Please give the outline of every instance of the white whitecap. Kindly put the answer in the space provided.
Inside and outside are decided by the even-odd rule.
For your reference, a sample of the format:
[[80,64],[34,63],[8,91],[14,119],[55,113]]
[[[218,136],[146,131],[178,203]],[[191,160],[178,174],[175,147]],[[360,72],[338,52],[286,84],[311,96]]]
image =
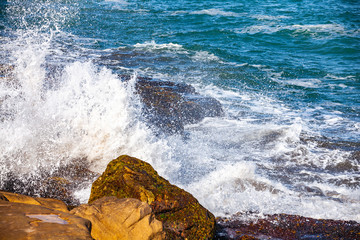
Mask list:
[[228,16],[237,17],[240,15],[237,13],[233,12],[225,11],[218,9],[207,9],[203,10],[195,11],[191,12],[191,14],[202,15],[220,16]]
[[154,40],[150,41],[147,41],[143,43],[138,43],[133,46],[136,48],[137,48],[150,51],[158,50],[162,50],[179,51],[185,51],[185,50],[182,46],[182,45],[174,43],[170,43],[158,44]]
[[289,80],[283,81],[284,83],[292,85],[297,86],[308,88],[319,88],[322,83],[322,81],[318,79],[292,79],[294,80]]
[[216,56],[213,54],[206,51],[197,51],[193,57],[192,55],[192,59],[195,61],[205,62],[212,61],[219,61],[220,59]]
[[104,2],[113,3],[125,5],[126,5],[130,4],[126,1],[124,0],[104,0]]
[[268,20],[272,21],[284,19],[288,19],[292,17],[280,15],[278,16],[264,15],[258,14],[256,15],[252,15],[251,17],[256,19],[259,20]]

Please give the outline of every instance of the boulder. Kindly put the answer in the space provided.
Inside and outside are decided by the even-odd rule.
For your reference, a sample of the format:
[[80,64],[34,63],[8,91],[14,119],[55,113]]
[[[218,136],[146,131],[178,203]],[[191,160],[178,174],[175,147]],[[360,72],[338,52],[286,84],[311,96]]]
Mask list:
[[102,239],[143,240],[163,240],[162,223],[154,218],[152,211],[149,205],[136,199],[127,198],[125,199],[119,199],[115,197],[104,197],[97,200],[88,205],[86,204],[80,206],[72,210],[71,213],[91,221],[92,225],[92,229],[91,234],[93,238],[98,240]]
[[208,210],[201,206],[197,200],[189,193],[170,183],[165,179],[158,175],[151,165],[143,161],[129,156],[123,155],[112,161],[108,165],[104,173],[93,183],[89,202],[90,204],[96,200],[106,196],[114,196],[118,198],[135,198],[148,203],[155,214],[157,219],[163,222],[164,231],[166,232],[166,239],[212,239],[215,225],[215,218]]
[[220,102],[213,98],[203,96],[196,92],[194,88],[190,85],[182,83],[176,83],[168,81],[162,81],[149,78],[144,78],[138,77],[136,85],[136,89],[140,96],[143,103],[146,117],[150,122],[154,124],[160,129],[167,133],[181,133],[184,129],[184,124],[190,124],[199,122],[206,117],[215,117],[223,115],[223,110]]
[[88,240],[92,239],[90,232],[91,226],[90,221],[84,219],[66,212],[52,209],[62,208],[62,204],[58,204],[57,200],[37,199],[21,195],[14,195],[2,192],[0,196],[0,239],[5,239],[20,240],[26,239],[30,240],[45,239],[71,240],[76,239],[83,240]]
[[0,189],[4,191],[28,195],[29,196],[40,196],[44,198],[58,199],[64,202],[71,208],[80,205],[79,200],[72,194],[76,191],[90,185],[90,184],[100,175],[89,170],[90,165],[87,159],[73,159],[63,163],[56,169],[51,168],[47,169],[44,167],[40,167],[34,175],[34,173],[24,174],[13,172],[4,175],[2,180],[0,183]]

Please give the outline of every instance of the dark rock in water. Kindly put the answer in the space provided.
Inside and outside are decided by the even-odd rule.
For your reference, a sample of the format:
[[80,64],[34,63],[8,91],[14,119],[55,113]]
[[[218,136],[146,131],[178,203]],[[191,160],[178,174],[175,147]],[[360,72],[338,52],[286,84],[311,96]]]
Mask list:
[[199,122],[206,117],[215,117],[220,116],[224,113],[221,104],[216,99],[209,97],[205,97],[198,94],[192,86],[182,83],[176,83],[168,81],[161,81],[148,78],[139,78],[137,80],[136,87],[137,91],[140,95],[145,109],[146,117],[151,123],[155,124],[158,128],[167,133],[173,133],[182,132],[184,129],[184,125]]
[[189,193],[171,184],[165,179],[159,176],[155,170],[147,163],[135,158],[124,155],[110,162],[107,167],[104,173],[93,183],[89,203],[91,203],[97,199],[106,196],[115,196],[119,198],[135,198],[148,203],[151,207],[157,219],[163,222],[164,231],[166,232],[166,239],[192,239],[196,240],[201,239],[212,239],[215,225],[215,218],[210,212],[200,205],[196,199]]
[[27,195],[35,197],[41,197],[58,199],[65,202],[68,206],[76,206],[80,204],[78,200],[73,196],[73,192],[77,189],[81,189],[82,186],[86,186],[95,180],[100,175],[89,170],[89,164],[86,159],[74,159],[74,160],[63,165],[54,170],[44,169],[40,169],[37,174],[18,174],[13,172],[8,174],[3,178],[0,186],[0,190]]
[[258,219],[254,221],[245,221],[233,219],[221,218],[217,218],[216,235],[215,239],[219,240],[262,239],[282,239],[287,240],[304,239],[308,240],[317,239],[327,240],[340,239],[360,239],[360,224],[354,221],[329,220],[308,218],[295,215],[277,214],[273,215],[268,215],[264,218]]

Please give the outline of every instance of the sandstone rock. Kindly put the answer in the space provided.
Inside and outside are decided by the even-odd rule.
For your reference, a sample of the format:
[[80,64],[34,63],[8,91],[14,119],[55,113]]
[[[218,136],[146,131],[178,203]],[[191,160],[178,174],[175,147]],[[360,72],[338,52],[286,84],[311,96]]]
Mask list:
[[91,234],[94,239],[101,240],[110,239],[133,240],[158,240],[163,239],[162,223],[154,218],[152,211],[149,205],[136,199],[127,198],[125,199],[119,199],[115,197],[104,197],[97,200],[88,205],[82,205],[72,210],[71,213],[91,221],[92,225],[92,229]]
[[61,201],[56,199],[44,198],[35,198],[28,196],[19,194],[0,191],[0,199],[6,201],[11,202],[29,204],[42,206],[51,209],[65,212],[69,212],[67,207],[65,203]]
[[[88,240],[92,239],[90,232],[91,225],[90,221],[81,218],[68,213],[51,209],[38,205],[15,202],[11,202],[4,200],[0,200],[0,240],[21,240],[25,239],[30,240],[46,239],[59,240],[72,240],[76,239],[83,240],[81,239]],[[7,198],[2,195],[2,199]]]
[[151,165],[138,159],[124,155],[110,162],[107,167],[104,173],[93,183],[89,203],[91,203],[100,198],[106,196],[115,196],[119,198],[135,198],[148,203],[155,214],[157,219],[163,222],[164,230],[166,233],[166,239],[212,239],[215,225],[215,218],[210,212],[200,205],[196,199],[189,193],[171,184],[166,180],[158,175]]

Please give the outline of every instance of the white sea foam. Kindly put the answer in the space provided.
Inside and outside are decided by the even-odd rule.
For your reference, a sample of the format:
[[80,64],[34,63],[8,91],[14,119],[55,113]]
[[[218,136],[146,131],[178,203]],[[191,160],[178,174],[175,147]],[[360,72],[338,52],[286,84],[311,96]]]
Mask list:
[[344,33],[345,31],[345,27],[339,24],[316,24],[312,25],[310,24],[308,25],[293,25],[288,29],[294,29],[298,31],[304,31],[317,32],[336,33]]
[[336,35],[340,34],[341,35],[346,35],[350,34],[342,25],[338,24],[327,24],[301,25],[297,24],[293,25],[286,25],[274,23],[268,23],[270,24],[258,25],[254,25],[246,27],[236,31],[239,33],[255,34],[260,33],[266,33],[270,34],[285,30],[290,30],[294,32],[294,34],[309,34],[315,37],[319,36],[319,34]]
[[[89,62],[77,62],[66,64],[63,70],[59,71],[54,80],[54,88],[44,88],[45,83],[52,80],[47,78],[45,67],[46,55],[51,52],[49,48],[52,37],[43,39],[43,35],[38,35],[39,39],[21,39],[14,45],[12,41],[15,71],[14,85],[1,84],[0,99],[4,99],[1,103],[10,114],[4,121],[0,122],[0,133],[3,137],[0,143],[0,154],[1,178],[10,172],[21,173],[37,173],[41,167],[50,170],[75,159],[84,158],[91,162],[92,171],[102,172],[109,161],[122,154],[128,154],[145,160],[158,167],[158,171],[171,173],[171,169],[166,169],[166,164],[161,164],[162,159],[166,159],[166,143],[155,138],[152,133],[139,119],[139,99],[133,94],[134,88],[135,76],[129,82],[123,82],[108,69],[97,67]],[[170,168],[177,167],[172,164]]]
[[[358,214],[359,206],[358,208],[359,200],[348,201],[344,196],[343,200],[349,203],[345,205],[340,201],[323,198],[318,196],[301,196],[301,194],[291,191],[284,186],[270,181],[254,173],[254,169],[243,165],[235,165],[224,166],[210,174],[205,176],[199,181],[192,184],[189,189],[197,198],[217,216],[230,216],[237,212],[255,211],[264,214],[284,213],[293,214],[298,214],[309,217],[334,219],[355,220],[359,221],[360,217]],[[215,179],[226,179],[226,181],[219,181]],[[253,176],[248,177],[249,171]],[[352,191],[350,194],[357,194]]]
[[202,15],[220,16],[224,16],[228,17],[229,16],[233,17],[237,17],[240,15],[237,13],[228,11],[224,11],[219,9],[207,9],[203,10],[195,11],[191,12],[191,14]]
[[220,59],[216,56],[213,54],[206,51],[197,51],[193,57],[192,55],[192,59],[195,61],[205,62],[212,61],[219,61]]
[[328,74],[324,77],[327,79],[342,80],[352,79],[356,77],[352,75],[346,76],[342,77],[344,76],[337,76],[332,74]]
[[288,19],[292,17],[290,17],[281,15],[277,16],[263,15],[252,15],[251,17],[256,19],[259,20],[268,20],[272,21],[284,19]]
[[[127,154],[146,160],[163,176],[192,193],[206,207],[218,216],[229,215],[242,211],[256,211],[260,213],[280,213],[297,214],[311,217],[340,219],[360,221],[359,212],[359,188],[351,189],[345,184],[338,186],[330,181],[356,181],[357,174],[334,173],[322,170],[350,159],[350,152],[323,148],[314,141],[302,141],[302,135],[317,136],[317,131],[348,119],[339,119],[339,114],[335,112],[324,119],[316,120],[311,117],[324,110],[320,105],[302,112],[292,109],[281,101],[257,92],[229,88],[225,89],[211,85],[195,85],[200,93],[217,98],[224,106],[225,116],[218,118],[206,118],[200,123],[185,126],[185,136],[175,135],[159,138],[139,120],[141,103],[134,93],[135,75],[127,82],[123,82],[107,68],[101,68],[88,61],[80,61],[74,52],[70,61],[55,61],[60,51],[54,50],[57,34],[51,35],[28,31],[22,36],[5,46],[15,67],[15,78],[13,84],[0,83],[0,101],[2,109],[8,113],[0,123],[0,176],[1,180],[9,172],[26,173],[39,171],[39,166],[50,170],[77,158],[87,158],[91,163],[92,170],[101,173],[109,161],[121,154]],[[180,45],[172,43],[158,44],[152,41],[135,44],[135,49],[143,51],[164,51],[185,54],[195,61],[217,60],[217,57],[207,52],[189,52]],[[85,203],[89,194],[89,186],[82,186],[74,195]],[[52,78],[48,77],[47,61],[51,54],[52,64],[59,68]],[[199,14],[232,16],[233,13],[211,9]],[[302,187],[314,188],[324,195],[304,191]],[[328,31],[329,27],[309,27],[313,31]],[[156,76],[167,80],[167,74],[151,72]],[[251,65],[264,71],[270,71],[267,66]],[[359,132],[360,126],[356,121],[351,126]],[[304,29],[295,25],[291,29]],[[310,179],[321,178],[319,182]],[[191,73],[202,75],[200,71]],[[314,129],[310,128],[311,124],[315,125]]]
[[128,5],[130,3],[124,0],[104,0],[104,2],[115,3],[124,5]]
[[112,9],[117,10],[124,11],[128,10],[128,5],[129,7],[130,3],[124,0],[104,0],[104,1],[99,3],[99,4],[104,5]]
[[[188,130],[192,130],[187,142],[188,146],[183,149],[181,144],[176,145],[181,150],[183,159],[187,159],[185,164],[190,164],[194,170],[191,176],[192,181],[182,186],[192,193],[206,207],[218,216],[228,216],[241,211],[253,211],[265,214],[281,213],[296,214],[311,217],[353,220],[359,221],[358,210],[359,199],[355,196],[360,190],[354,191],[344,187],[336,187],[325,184],[314,184],[313,186],[322,189],[320,190],[334,199],[326,198],[294,190],[261,174],[261,166],[268,157],[281,155],[292,149],[288,139],[297,143],[302,126],[296,125],[288,128],[282,137],[273,136],[272,140],[268,139],[263,148],[258,144],[266,139],[269,132],[279,132],[278,127],[267,125],[262,128],[256,124],[251,124],[244,121],[213,120],[208,119],[202,123],[189,127]],[[326,158],[318,158],[318,165],[325,166],[336,156],[341,156],[340,152],[332,152],[333,156],[325,154]],[[304,156],[303,160],[308,158],[312,164],[319,155],[314,153],[309,156]],[[189,150],[194,143],[202,151]],[[264,166],[275,170],[275,166],[269,163]],[[280,164],[290,164],[294,160],[290,159]],[[198,168],[206,169],[205,173],[201,171],[197,172]],[[251,160],[261,159],[261,162]],[[279,148],[279,142],[283,146]],[[330,207],[331,211],[325,211]],[[303,184],[300,179],[299,184]]]
[[308,88],[317,88],[321,87],[322,81],[318,79],[293,79],[295,80],[290,80],[282,81],[282,83],[290,84],[293,85]]
[[274,33],[282,29],[280,26],[262,25],[254,25],[246,27],[243,29],[241,29],[237,31],[238,33],[245,34],[245,33],[248,34],[266,33]]
[[147,41],[143,43],[138,43],[133,46],[136,48],[137,48],[149,51],[164,50],[173,51],[177,51],[186,52],[184,48],[180,44],[168,43],[162,44],[158,44],[153,40],[151,41]]

